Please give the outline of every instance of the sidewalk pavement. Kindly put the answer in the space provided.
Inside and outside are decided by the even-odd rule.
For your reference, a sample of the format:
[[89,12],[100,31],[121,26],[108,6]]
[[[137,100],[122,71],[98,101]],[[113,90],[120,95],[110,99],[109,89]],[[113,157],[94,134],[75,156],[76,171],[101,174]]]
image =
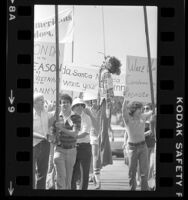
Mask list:
[[[122,158],[113,158],[113,165],[108,165],[102,168],[101,173],[101,190],[129,190],[128,173],[128,166],[124,164],[124,159]],[[95,186],[94,185],[93,183],[89,183],[88,191],[89,190],[93,190]]]

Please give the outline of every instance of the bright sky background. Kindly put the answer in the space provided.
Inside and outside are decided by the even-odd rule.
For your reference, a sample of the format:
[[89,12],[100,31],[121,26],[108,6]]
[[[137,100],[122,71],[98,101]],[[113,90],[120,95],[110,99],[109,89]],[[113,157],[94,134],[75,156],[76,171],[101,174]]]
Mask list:
[[[143,7],[139,6],[103,6],[104,12],[105,43],[106,51],[106,55],[116,56],[121,61],[122,65],[122,71],[126,70],[125,69],[126,63],[126,57],[127,55],[147,57],[146,38],[145,33],[144,18]],[[97,52],[104,52],[103,37],[102,14],[102,6],[74,6],[74,21],[75,25],[74,38],[74,62],[80,64],[86,64],[101,65],[103,59],[103,55]],[[151,58],[157,58],[157,7],[147,7],[148,22],[149,30],[150,44]],[[35,18],[47,17],[53,13],[55,9],[54,6],[45,6],[45,12],[39,12],[35,12]],[[72,48],[71,44],[66,44],[65,51],[65,62],[71,62]],[[36,11],[37,11],[37,5],[36,7]]]

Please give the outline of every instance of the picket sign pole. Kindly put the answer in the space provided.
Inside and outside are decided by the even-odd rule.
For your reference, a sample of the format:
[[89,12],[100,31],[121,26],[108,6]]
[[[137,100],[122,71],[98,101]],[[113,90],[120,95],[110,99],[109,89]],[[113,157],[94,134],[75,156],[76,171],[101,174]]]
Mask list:
[[[71,52],[72,60],[72,64],[74,61],[74,36],[73,34],[72,47],[72,54]],[[74,18],[75,9],[73,5],[73,7],[73,20]],[[74,25],[74,20],[73,22],[73,27]]]
[[58,5],[55,5],[55,35],[56,39],[55,37],[56,41],[56,121],[60,120],[59,119],[59,31],[58,16]]
[[106,43],[105,38],[105,29],[104,16],[104,9],[102,5],[102,21],[103,35],[103,42],[104,54],[104,58],[106,58],[106,44],[105,41]]
[[149,73],[150,83],[151,99],[152,104],[152,108],[153,112],[155,111],[155,107],[154,104],[155,106],[154,95],[153,85],[152,72],[152,66],[151,61],[150,48],[149,37],[148,28],[147,13],[146,6],[143,6],[144,14],[145,29],[146,39],[147,48],[148,62]]
[[[72,48],[72,53],[71,51],[72,59],[72,64],[74,61],[74,36],[73,34]],[[74,19],[73,24],[75,21],[74,15],[75,13],[75,9],[73,5],[73,21]],[[74,93],[72,90],[71,93],[72,99],[74,95]],[[74,24],[73,25],[74,27]]]
[[[104,59],[106,62],[106,50],[105,35],[105,30],[104,15],[104,10],[103,6],[101,6],[102,16],[102,23],[103,37],[103,48],[104,52],[102,54],[104,55]],[[100,87],[101,73],[101,67],[99,71],[98,84],[99,88],[98,89],[98,94],[97,103],[99,107],[100,105],[100,97],[101,99],[100,94]]]

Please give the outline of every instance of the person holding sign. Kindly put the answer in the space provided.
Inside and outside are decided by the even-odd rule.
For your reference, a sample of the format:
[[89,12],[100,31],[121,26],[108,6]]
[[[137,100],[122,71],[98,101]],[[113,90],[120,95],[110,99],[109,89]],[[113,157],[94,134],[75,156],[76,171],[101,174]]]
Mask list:
[[54,119],[55,121],[54,113],[50,113],[45,110],[44,105],[44,98],[43,94],[39,93],[35,94],[34,95],[34,99],[33,120],[33,188],[36,189],[46,189],[46,178],[48,169],[48,165],[50,149],[50,144],[47,139],[48,138],[49,128],[53,123]]
[[73,171],[72,182],[72,189],[75,190],[77,189],[76,184],[77,180],[78,182],[78,178],[80,175],[80,188],[78,189],[84,190],[88,190],[89,176],[90,165],[91,161],[92,153],[90,141],[90,134],[92,126],[92,120],[94,120],[89,110],[86,106],[85,102],[81,99],[79,98],[75,98],[73,102],[72,107],[73,112],[81,116],[81,129],[78,134],[77,137],[77,153],[76,160]]
[[62,107],[61,108],[60,117],[59,121],[55,123],[55,125],[59,130],[60,135],[59,137],[59,141],[55,148],[54,153],[54,161],[56,172],[56,189],[71,189],[71,184],[73,169],[74,163],[75,165],[77,151],[76,150],[76,141],[77,135],[81,127],[81,118],[79,115],[75,114],[71,111],[72,98],[67,94],[63,94],[60,98],[61,103]]
[[129,171],[129,181],[130,189],[132,190],[136,190],[137,182],[136,184],[136,179],[137,165],[139,161],[139,163],[141,180],[141,190],[149,190],[148,183],[148,149],[145,141],[145,137],[144,133],[145,129],[145,124],[146,120],[150,118],[152,115],[152,111],[146,112],[147,113],[142,113],[142,104],[139,102],[130,102],[127,106],[127,102],[125,97],[124,100],[122,110],[123,118],[125,123],[127,127],[128,141],[128,147]]

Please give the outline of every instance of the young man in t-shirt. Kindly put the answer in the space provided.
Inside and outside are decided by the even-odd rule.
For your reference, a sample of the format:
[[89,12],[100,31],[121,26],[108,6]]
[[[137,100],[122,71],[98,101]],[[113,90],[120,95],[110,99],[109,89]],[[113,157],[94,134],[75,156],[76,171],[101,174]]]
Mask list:
[[142,104],[139,102],[130,102],[128,105],[126,99],[124,99],[122,111],[124,121],[127,127],[128,141],[128,146],[129,168],[129,183],[131,190],[136,190],[136,185],[137,187],[136,180],[137,164],[139,161],[141,180],[141,190],[148,190],[148,149],[145,140],[144,132],[145,128],[145,123],[148,118],[152,116],[152,111],[146,113],[142,113]]
[[71,188],[71,184],[73,169],[76,159],[76,141],[77,135],[80,130],[81,126],[81,119],[80,115],[75,115],[77,114],[72,113],[71,109],[72,99],[68,94],[64,94],[60,96],[61,106],[61,110],[60,114],[59,121],[55,124],[58,129],[60,134],[58,143],[55,148],[54,153],[54,161],[56,172],[57,179],[56,182],[56,189],[63,190],[61,189],[66,189],[70,190]]

